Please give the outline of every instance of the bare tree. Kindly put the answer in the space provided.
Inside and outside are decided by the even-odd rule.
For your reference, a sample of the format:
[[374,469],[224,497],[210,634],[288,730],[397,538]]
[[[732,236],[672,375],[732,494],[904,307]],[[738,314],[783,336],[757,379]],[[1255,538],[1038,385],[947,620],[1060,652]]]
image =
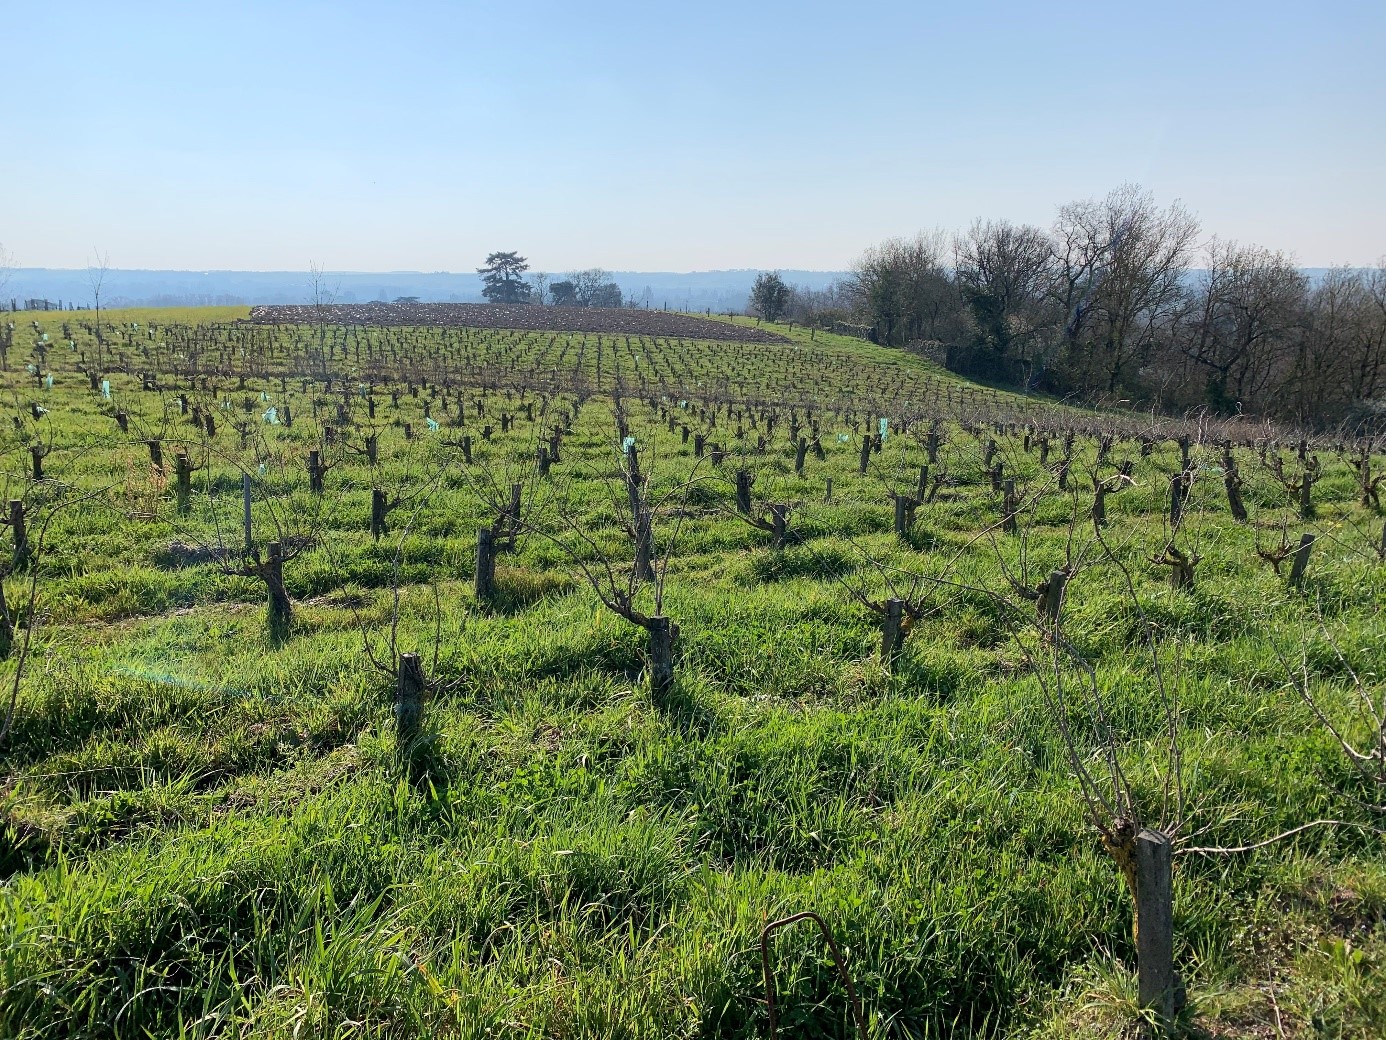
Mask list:
[[546,272],[538,272],[531,277],[533,289],[532,297],[537,304],[541,306],[548,304],[548,288],[550,281],[550,275]]
[[101,294],[105,279],[109,269],[109,255],[94,249],[92,261],[88,264],[87,273],[94,301],[95,319],[95,331],[98,347],[98,368],[104,369],[104,338],[101,319]]
[[1382,257],[1377,266],[1360,278],[1361,290],[1356,300],[1354,325],[1344,375],[1348,399],[1353,403],[1378,398],[1386,388],[1386,257]]
[[1278,363],[1291,354],[1305,300],[1307,280],[1284,254],[1215,239],[1207,247],[1205,267],[1194,292],[1179,339],[1179,350],[1207,374],[1204,400],[1215,409],[1228,414],[1259,406],[1271,387]]
[[5,249],[4,244],[0,242],[0,297],[4,293],[12,277],[14,266],[14,255]]
[[1199,222],[1178,201],[1161,210],[1148,192],[1130,183],[1117,188],[1104,199],[1075,202],[1062,207],[1054,229],[1056,275],[1052,296],[1065,315],[1064,328],[1069,376],[1082,390],[1111,394],[1137,381],[1138,366],[1149,357],[1167,335],[1182,298],[1191,250],[1199,232]]
[[1052,307],[1047,298],[1052,277],[1054,256],[1049,237],[1039,228],[1002,221],[978,221],[953,243],[955,275],[962,297],[969,308],[986,375],[1006,377],[1012,365],[1019,364],[1026,376],[1040,358],[1050,332]]
[[939,340],[948,335],[961,313],[960,302],[954,283],[944,263],[948,241],[942,231],[920,232],[910,239],[893,239],[867,250],[854,268],[851,290],[861,311],[871,318],[877,341],[892,345],[903,345],[915,340]]

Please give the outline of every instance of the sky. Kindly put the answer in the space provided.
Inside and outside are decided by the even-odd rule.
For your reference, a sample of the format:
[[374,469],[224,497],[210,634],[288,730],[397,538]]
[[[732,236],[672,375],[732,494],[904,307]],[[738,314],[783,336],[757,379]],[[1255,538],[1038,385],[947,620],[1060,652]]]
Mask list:
[[18,267],[84,267],[100,252],[117,268],[289,270],[471,270],[492,250],[520,250],[537,270],[846,269],[871,243],[929,228],[963,229],[979,216],[1050,225],[1059,205],[1134,182],[1197,213],[1207,234],[1289,251],[1303,266],[1376,263],[1386,249],[1386,2],[1061,3],[715,0],[693,3],[403,2],[0,2],[0,59],[7,68],[0,147],[0,242]]

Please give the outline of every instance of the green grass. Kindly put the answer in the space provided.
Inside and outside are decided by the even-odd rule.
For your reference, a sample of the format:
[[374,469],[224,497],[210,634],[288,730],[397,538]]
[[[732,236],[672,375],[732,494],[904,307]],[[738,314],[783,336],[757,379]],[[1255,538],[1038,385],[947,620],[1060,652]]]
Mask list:
[[[1068,587],[1067,634],[1096,669],[1136,797],[1154,815],[1165,722],[1139,623],[1116,567],[1093,548],[1085,521],[1096,443],[1078,436],[1070,495],[1048,494],[1027,511],[1027,537],[977,537],[1000,516],[980,461],[988,437],[1023,489],[1039,489],[1042,471],[1019,431],[967,433],[958,422],[1087,423],[1092,415],[969,389],[919,358],[797,329],[794,348],[606,340],[599,383],[595,343],[529,334],[334,330],[333,373],[377,366],[378,467],[333,448],[325,495],[311,494],[302,462],[342,397],[290,374],[313,366],[317,330],[258,331],[241,359],[235,313],[107,313],[142,328],[105,351],[113,401],[91,391],[78,363],[98,350],[80,315],[20,315],[3,380],[11,415],[1,435],[9,492],[40,518],[64,495],[95,493],[88,504],[55,514],[38,567],[39,624],[11,735],[0,752],[0,1036],[754,1037],[767,1035],[758,941],[765,922],[803,909],[819,912],[843,947],[875,1037],[1114,1036],[1135,1022],[1130,897],[1086,819],[1054,713],[987,596],[938,589],[891,676],[877,664],[878,620],[847,591],[886,592],[872,562],[953,575],[965,585],[1009,593],[1001,565],[1033,584],[1066,558],[1072,519],[1087,562]],[[1371,550],[1383,519],[1360,506],[1348,461],[1326,444],[1312,525],[1246,449],[1239,453],[1253,525],[1231,523],[1217,472],[1200,472],[1179,541],[1203,555],[1193,591],[1177,592],[1150,558],[1167,540],[1167,487],[1179,450],[1164,438],[1147,457],[1127,438],[1111,454],[1134,462],[1135,486],[1109,497],[1107,537],[1130,572],[1181,700],[1188,842],[1241,845],[1317,817],[1364,818],[1354,799],[1368,795],[1335,744],[1288,687],[1275,653],[1305,650],[1315,692],[1357,740],[1348,676],[1315,616],[1367,684],[1386,667],[1386,570]],[[1176,860],[1177,959],[1191,991],[1190,1029],[1218,1035],[1379,1037],[1386,1031],[1386,844],[1354,830],[1320,829],[1253,854]],[[620,356],[626,415],[657,495],[687,479],[696,463],[676,428],[685,421],[734,453],[656,520],[656,541],[670,553],[664,609],[681,627],[675,690],[653,699],[643,678],[643,634],[602,607],[576,568],[559,511],[622,559],[611,356]],[[826,953],[807,931],[789,931],[773,949],[782,1037],[851,1036],[846,1003]],[[286,639],[266,631],[263,583],[222,573],[200,551],[219,537],[239,541],[241,467],[253,473],[255,541],[312,533],[316,544],[285,566],[296,619]],[[399,765],[391,711],[393,683],[363,652],[363,628],[379,655],[390,630],[399,554],[398,649],[419,651],[436,679],[414,768]],[[472,597],[475,531],[495,518],[476,486],[487,472],[501,489],[522,479],[532,531],[501,559],[494,605]],[[920,511],[908,546],[891,535],[890,489],[913,486],[930,415],[947,420],[941,462],[951,481]],[[247,371],[185,392],[219,419],[212,454],[173,402],[187,384],[171,342]],[[731,473],[741,464],[756,472],[756,501],[793,503],[786,551],[733,515]],[[1293,590],[1254,554],[1285,525],[1320,533],[1303,590]],[[154,435],[203,463],[185,516],[142,442]],[[714,429],[695,418],[720,381],[779,413],[773,432],[718,414]],[[530,476],[536,438],[579,393],[588,393],[549,481]],[[789,410],[818,419],[827,459],[794,474]],[[391,514],[394,533],[376,544],[366,530],[371,487],[420,497]],[[860,433],[886,414],[893,430],[865,476],[856,473]],[[35,318],[50,335],[51,391],[27,372]],[[44,485],[26,480],[32,438],[51,445]],[[1095,755],[1087,705],[1071,703],[1080,754]],[[10,605],[25,602],[27,573],[4,580]],[[263,410],[288,404],[294,428],[263,423]],[[231,417],[254,418],[252,445],[241,450]],[[162,390],[141,392],[135,372],[159,370]],[[476,466],[443,441],[472,436]],[[447,380],[468,388],[462,427]],[[1222,451],[1199,444],[1195,460],[1215,467]],[[76,348],[57,343],[66,316]]]

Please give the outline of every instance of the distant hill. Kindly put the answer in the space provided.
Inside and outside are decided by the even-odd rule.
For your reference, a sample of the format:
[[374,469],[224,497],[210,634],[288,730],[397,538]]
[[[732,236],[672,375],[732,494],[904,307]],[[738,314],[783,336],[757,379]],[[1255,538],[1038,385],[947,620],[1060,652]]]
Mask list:
[[[102,306],[289,305],[308,303],[313,295],[308,271],[174,271],[110,269],[102,285]],[[757,269],[695,272],[611,272],[629,303],[635,306],[693,311],[711,309],[715,312],[744,311]],[[324,281],[339,303],[364,303],[416,296],[422,302],[481,302],[482,280],[473,272],[405,272],[328,272]],[[93,289],[86,269],[19,268],[13,271],[2,304],[34,298],[90,307]],[[794,271],[780,271],[787,282],[818,290],[845,276],[846,272]],[[563,272],[555,272],[550,278],[558,280]]]

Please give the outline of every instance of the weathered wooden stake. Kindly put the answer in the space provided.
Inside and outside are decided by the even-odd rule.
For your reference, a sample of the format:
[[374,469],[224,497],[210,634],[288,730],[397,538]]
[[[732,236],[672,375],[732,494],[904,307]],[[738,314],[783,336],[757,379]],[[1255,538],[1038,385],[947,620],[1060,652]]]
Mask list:
[[894,498],[894,534],[902,540],[907,539],[913,523],[914,513],[919,503],[917,499],[910,496],[897,494]]
[[407,752],[418,738],[423,712],[423,696],[426,686],[421,657],[416,653],[403,653],[399,656],[394,710],[397,728],[397,747],[401,753]]
[[750,473],[744,469],[736,471],[735,480],[735,500],[737,513],[749,514],[751,510],[751,492],[752,478]]
[[32,554],[27,538],[26,511],[24,501],[12,498],[9,502],[9,519],[13,540],[12,567],[17,570],[22,568],[31,560]]
[[1143,828],[1136,838],[1136,902],[1138,977],[1138,997],[1141,1007],[1154,1011],[1157,1021],[1157,1035],[1168,1035],[1176,1013],[1177,982],[1173,962],[1172,865],[1171,844],[1168,838],[1158,831]]
[[881,665],[888,671],[892,671],[903,642],[903,629],[904,606],[903,601],[897,598],[889,598],[885,605],[886,610],[882,627],[882,640],[880,652]]
[[387,494],[383,489],[375,488],[372,493],[369,528],[371,536],[377,541],[388,531],[387,524],[388,507]]
[[1052,571],[1037,605],[1039,611],[1052,625],[1058,621],[1062,607],[1068,576],[1067,572],[1061,569],[1057,569]]
[[1224,480],[1230,511],[1236,521],[1240,523],[1247,523],[1248,515],[1241,494],[1242,480],[1230,451],[1224,455]]
[[1302,536],[1299,546],[1294,555],[1291,573],[1289,579],[1289,584],[1293,587],[1297,588],[1301,587],[1312,547],[1315,541],[1315,534],[1306,532]]
[[477,533],[476,556],[476,563],[474,579],[474,592],[477,599],[483,602],[489,602],[494,594],[495,556],[493,534],[491,528],[480,528]]
[[261,573],[267,586],[269,601],[269,619],[271,628],[285,629],[291,620],[292,612],[291,602],[283,581],[283,556],[281,543],[276,541],[267,544],[267,560]]
[[677,633],[677,626],[673,625],[667,616],[656,615],[648,618],[648,648],[651,694],[655,697],[662,697],[668,694],[673,685],[674,673],[673,651]]
[[787,524],[788,504],[772,504],[770,507],[771,515],[772,539],[772,548],[776,551],[783,550],[787,533]]
[[1170,480],[1169,501],[1169,516],[1171,528],[1177,528],[1181,520],[1184,492],[1184,473],[1182,472],[1171,476]]

